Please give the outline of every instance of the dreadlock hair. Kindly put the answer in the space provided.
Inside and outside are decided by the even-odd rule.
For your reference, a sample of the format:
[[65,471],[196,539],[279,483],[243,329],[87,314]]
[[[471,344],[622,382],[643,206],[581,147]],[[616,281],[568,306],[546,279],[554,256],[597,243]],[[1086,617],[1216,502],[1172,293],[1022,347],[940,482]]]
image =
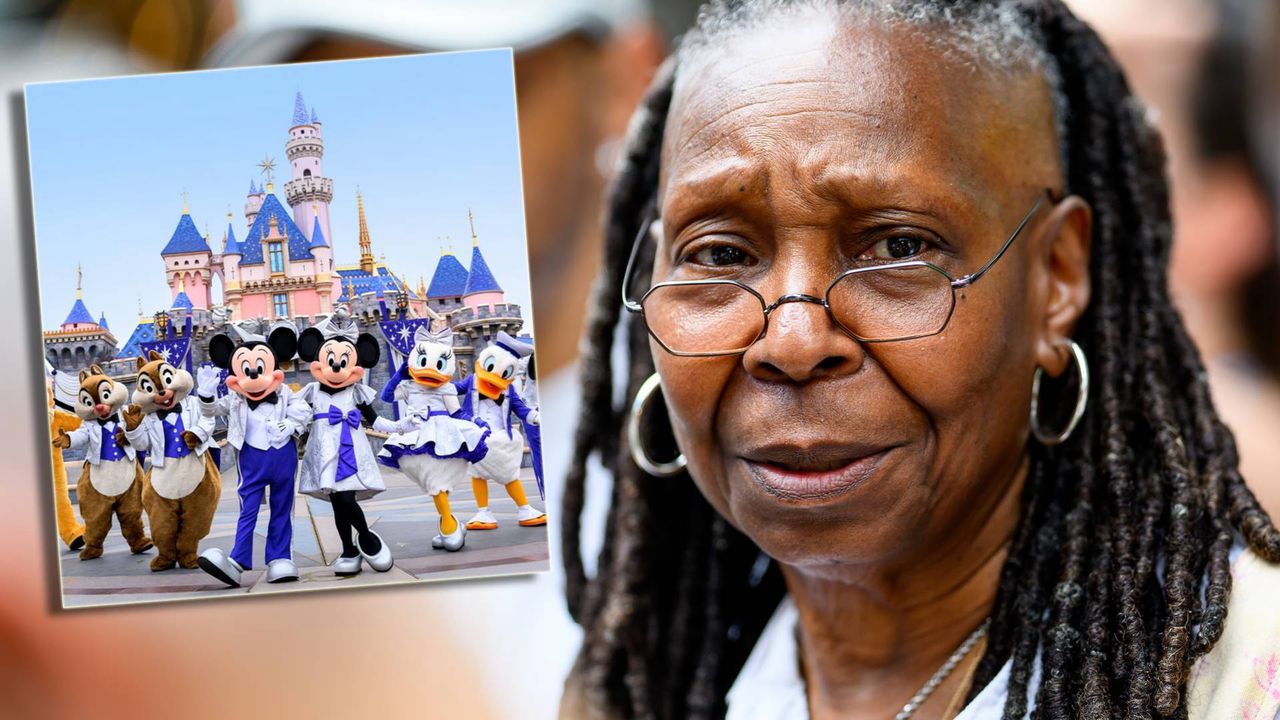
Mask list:
[[[1032,670],[1039,650],[1043,669],[1034,713],[1041,718],[1111,718],[1186,717],[1185,688],[1189,667],[1221,637],[1231,584],[1228,556],[1237,534],[1268,562],[1280,561],[1280,535],[1238,473],[1235,442],[1214,411],[1201,360],[1166,292],[1171,227],[1161,142],[1102,41],[1058,0],[800,0],[717,0],[705,9],[679,52],[662,67],[632,122],[620,171],[608,197],[604,256],[585,342],[583,401],[563,503],[563,555],[570,612],[585,629],[583,645],[566,687],[563,715],[611,718],[710,718],[724,715],[726,692],[785,590],[779,572],[755,544],[720,517],[686,478],[652,478],[634,464],[622,439],[623,407],[615,404],[609,359],[620,322],[622,278],[633,240],[656,200],[660,150],[678,68],[717,37],[798,7],[834,8],[914,27],[980,63],[1004,62],[1043,72],[1052,90],[1067,192],[1084,197],[1094,214],[1090,272],[1095,293],[1073,336],[1092,360],[1094,382],[1083,422],[1065,443],[1048,449],[1033,442],[1019,525],[1012,538],[993,606],[987,649],[976,670],[970,700],[1012,659],[1005,719],[1025,717]],[[587,460],[594,452],[613,476],[612,496],[596,576],[586,577],[579,547]],[[625,397],[629,402],[654,368],[642,322],[624,326],[630,358]],[[669,426],[658,417],[643,423],[645,448],[654,456],[677,453]],[[647,283],[649,266],[634,277]]]

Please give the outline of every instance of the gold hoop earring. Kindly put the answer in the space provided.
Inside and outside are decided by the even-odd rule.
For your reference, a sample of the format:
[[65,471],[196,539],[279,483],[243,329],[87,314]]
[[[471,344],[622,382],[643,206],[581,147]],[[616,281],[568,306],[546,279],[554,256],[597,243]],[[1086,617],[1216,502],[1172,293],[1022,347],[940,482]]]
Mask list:
[[654,391],[661,388],[659,375],[655,372],[642,383],[632,404],[627,428],[630,453],[635,463],[648,474],[661,477],[673,476],[683,471],[687,464],[685,456],[681,453],[674,459],[666,463],[653,461],[641,445],[640,421],[647,403]]
[[1040,426],[1038,416],[1040,385],[1044,369],[1037,367],[1034,374],[1030,410],[1030,424],[1032,432],[1038,441],[1044,446],[1056,446],[1067,440],[1077,426],[1085,411],[1088,400],[1090,377],[1087,359],[1082,349],[1074,340],[1069,340],[1070,348],[1080,379],[1076,404],[1066,428],[1057,433],[1049,432]]

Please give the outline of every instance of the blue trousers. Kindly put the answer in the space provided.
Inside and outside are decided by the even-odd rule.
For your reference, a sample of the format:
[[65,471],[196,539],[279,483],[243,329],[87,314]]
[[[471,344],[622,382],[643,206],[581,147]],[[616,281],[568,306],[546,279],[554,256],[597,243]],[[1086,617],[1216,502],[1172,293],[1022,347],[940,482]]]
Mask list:
[[268,500],[270,509],[265,556],[266,562],[291,556],[293,499],[298,458],[295,440],[291,440],[281,448],[261,450],[246,444],[240,449],[238,461],[240,512],[231,558],[247,570],[252,566],[253,536],[264,492],[269,492]]

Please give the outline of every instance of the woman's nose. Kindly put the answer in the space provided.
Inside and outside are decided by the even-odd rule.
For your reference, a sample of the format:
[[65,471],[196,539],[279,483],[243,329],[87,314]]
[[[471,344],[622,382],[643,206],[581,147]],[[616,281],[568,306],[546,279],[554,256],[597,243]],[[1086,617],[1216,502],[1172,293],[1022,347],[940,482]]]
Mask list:
[[748,372],[761,379],[771,381],[805,382],[824,377],[836,377],[857,372],[866,355],[861,345],[836,325],[822,305],[811,301],[797,301],[779,305],[769,316],[765,335],[748,349],[742,360]]

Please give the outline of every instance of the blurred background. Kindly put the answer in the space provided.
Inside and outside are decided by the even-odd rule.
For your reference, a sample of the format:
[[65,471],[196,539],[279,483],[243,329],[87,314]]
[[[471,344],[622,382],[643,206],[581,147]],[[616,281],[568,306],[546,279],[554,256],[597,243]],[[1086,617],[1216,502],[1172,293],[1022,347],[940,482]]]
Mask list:
[[[11,448],[0,460],[0,502],[10,520],[0,525],[5,590],[0,595],[0,715],[16,717],[208,717],[359,713],[382,716],[551,718],[579,638],[560,596],[557,467],[564,468],[577,412],[576,355],[595,269],[602,199],[630,114],[664,54],[697,14],[694,0],[415,1],[175,0],[0,0],[0,129],[0,305],[14,309],[15,352],[2,355],[12,408],[3,423]],[[22,90],[25,82],[477,48],[514,47],[530,257],[539,345],[538,371],[544,418],[554,572],[541,576],[390,589],[70,612],[58,609],[57,558],[66,551],[54,528],[38,338],[39,331]],[[1245,476],[1274,515],[1280,512],[1280,246],[1277,241],[1280,163],[1280,4],[1256,0],[1072,0],[1068,3],[1107,39],[1164,133],[1173,188],[1175,243],[1170,279],[1172,291],[1202,351],[1220,411],[1237,436]],[[595,478],[588,485],[585,555],[590,572],[608,486]],[[84,219],[90,251],[112,252],[112,231]],[[86,178],[84,192],[112,178]],[[86,134],[85,144],[112,141]]]

